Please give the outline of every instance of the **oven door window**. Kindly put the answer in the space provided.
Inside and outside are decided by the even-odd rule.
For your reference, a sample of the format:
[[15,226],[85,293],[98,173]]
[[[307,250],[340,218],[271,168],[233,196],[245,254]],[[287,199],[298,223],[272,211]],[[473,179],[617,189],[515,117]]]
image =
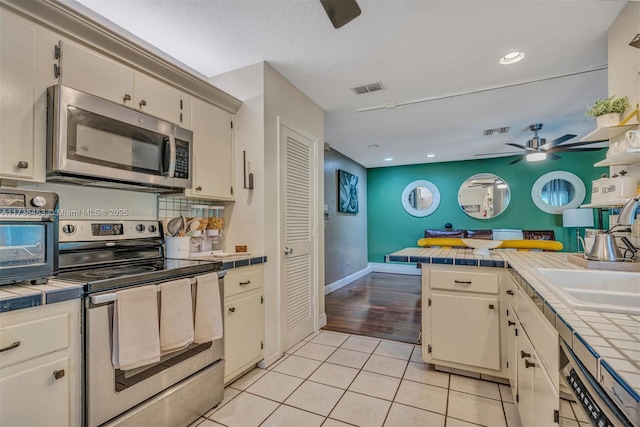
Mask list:
[[6,224],[0,223],[0,268],[10,268],[22,266],[28,266],[46,263],[46,227],[43,223],[24,224]]
[[68,105],[68,113],[67,130],[68,134],[67,147],[67,158],[78,161],[123,170],[161,176],[164,172],[165,167],[163,159],[168,140],[166,135],[138,127]]

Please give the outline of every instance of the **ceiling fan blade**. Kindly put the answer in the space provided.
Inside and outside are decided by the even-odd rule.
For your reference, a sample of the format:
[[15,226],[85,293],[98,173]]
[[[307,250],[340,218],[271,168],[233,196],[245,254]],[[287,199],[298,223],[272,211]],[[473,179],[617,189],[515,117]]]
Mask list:
[[559,159],[562,157],[552,153],[548,153],[547,155],[548,159],[555,160]]
[[337,29],[350,22],[361,14],[361,10],[355,0],[320,0],[320,1],[333,25]]
[[539,147],[539,148],[543,150],[547,150],[556,146],[566,141],[575,137],[577,136],[572,134],[571,134],[567,134],[563,136],[549,142]]
[[576,152],[581,151],[579,152],[586,151],[598,151],[603,149],[607,147],[587,147],[571,149],[567,149],[567,147],[561,146],[563,147],[559,147],[548,150],[546,150],[547,153],[562,152]]
[[515,164],[523,160],[524,156],[521,156],[517,158],[508,164],[512,165],[510,164]]
[[514,143],[506,143],[506,145],[512,146],[518,148],[526,150],[530,150],[535,151],[535,149],[518,144]]
[[601,141],[582,141],[584,142],[579,142],[568,144],[562,145],[561,148],[568,148],[577,147],[585,145],[593,144],[599,142],[603,142]]

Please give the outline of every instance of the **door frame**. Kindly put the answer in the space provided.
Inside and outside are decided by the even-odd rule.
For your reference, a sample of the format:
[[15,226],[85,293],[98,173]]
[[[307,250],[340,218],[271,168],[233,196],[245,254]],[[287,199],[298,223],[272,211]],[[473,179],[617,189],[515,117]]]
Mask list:
[[[319,265],[319,248],[318,229],[319,223],[318,208],[320,204],[320,189],[318,184],[319,180],[318,153],[318,137],[279,115],[277,115],[277,175],[279,179],[283,169],[281,156],[282,152],[281,142],[282,134],[282,128],[285,127],[305,137],[312,141],[312,178],[314,193],[312,200],[312,263],[313,270],[312,281],[312,302],[313,332],[318,331],[319,325],[318,309]],[[285,335],[286,328],[283,310],[285,305],[283,287],[283,279],[282,264],[284,255],[282,251],[282,239],[283,219],[284,212],[282,208],[282,186],[279,182],[277,191],[278,197],[278,236],[277,240],[278,254],[277,265],[279,317],[281,351],[284,355]]]

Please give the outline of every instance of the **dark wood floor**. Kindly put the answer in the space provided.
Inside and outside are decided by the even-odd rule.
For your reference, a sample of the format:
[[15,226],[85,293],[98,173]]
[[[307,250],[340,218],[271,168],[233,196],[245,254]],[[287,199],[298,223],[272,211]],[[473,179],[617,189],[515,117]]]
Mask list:
[[402,275],[383,273],[371,273],[325,296],[325,305],[327,320],[326,330],[335,331],[418,344],[421,324],[421,276]]

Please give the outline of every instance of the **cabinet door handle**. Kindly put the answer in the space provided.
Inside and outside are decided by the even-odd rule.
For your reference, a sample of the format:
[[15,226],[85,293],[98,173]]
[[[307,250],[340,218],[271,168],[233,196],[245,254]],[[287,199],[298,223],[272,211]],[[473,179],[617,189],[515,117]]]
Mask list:
[[536,365],[535,363],[531,362],[530,362],[527,360],[525,360],[524,365],[525,363],[525,368],[535,367]]
[[249,280],[245,282],[239,282],[239,285],[242,286],[248,285],[252,282]]
[[17,341],[4,348],[0,349],[0,353],[1,352],[7,351],[18,347],[21,345],[21,342],[19,341]]
[[231,307],[227,310],[232,313],[235,312],[236,308],[235,310],[235,307]]
[[202,191],[202,187],[201,186],[197,186],[196,189],[196,191]]
[[28,169],[29,165],[30,164],[26,161],[19,161],[17,164],[17,168],[20,169]]
[[494,304],[489,304],[489,309],[494,309],[495,308]]
[[145,100],[142,100],[139,102],[139,106],[142,107],[147,105],[146,101]]
[[517,323],[511,321],[508,321],[508,326],[513,326]]
[[58,371],[54,371],[53,375],[56,380],[58,380],[64,377],[65,375],[65,370],[56,370]]
[[531,357],[531,354],[529,353],[527,353],[521,350],[521,358],[524,358]]
[[129,94],[125,94],[123,98],[123,102],[130,101],[131,99],[131,95]]
[[470,281],[466,281],[454,280],[454,283],[459,284],[464,284],[469,285],[473,283]]
[[507,294],[513,296],[514,294],[515,293],[511,290],[507,290],[506,293]]

